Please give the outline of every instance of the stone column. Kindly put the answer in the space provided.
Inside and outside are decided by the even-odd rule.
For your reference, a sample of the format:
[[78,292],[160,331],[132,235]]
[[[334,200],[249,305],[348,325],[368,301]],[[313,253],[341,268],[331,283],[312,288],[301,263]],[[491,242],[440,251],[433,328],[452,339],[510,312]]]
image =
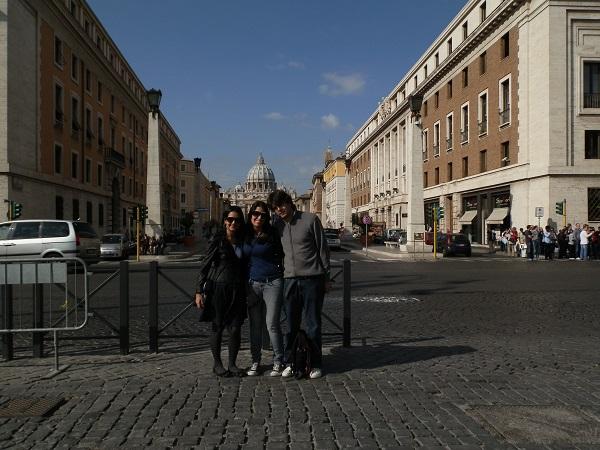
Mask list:
[[[407,128],[408,136],[408,146],[406,166],[407,166],[407,194],[408,200],[407,211],[408,215],[407,222],[407,249],[411,251],[414,244],[414,233],[424,233],[425,229],[424,218],[423,175],[422,146],[422,133],[420,120],[415,115],[411,119],[411,126]],[[417,242],[416,248],[421,248],[421,242]]]
[[148,143],[146,193],[146,205],[148,208],[148,217],[146,220],[145,232],[150,236],[161,236],[163,231],[162,216],[161,170],[160,157],[160,112],[149,113],[148,126]]

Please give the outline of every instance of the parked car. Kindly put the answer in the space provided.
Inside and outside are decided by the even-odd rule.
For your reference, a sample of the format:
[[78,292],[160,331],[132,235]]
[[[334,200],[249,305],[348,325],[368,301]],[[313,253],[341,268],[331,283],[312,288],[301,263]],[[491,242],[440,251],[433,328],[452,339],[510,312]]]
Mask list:
[[100,240],[91,225],[85,222],[62,220],[16,220],[14,221],[0,223],[0,258],[23,259],[31,258],[70,257],[79,257],[87,263],[93,263],[98,261],[100,257]]
[[325,229],[324,232],[328,245],[330,249],[340,249],[341,247],[341,241],[340,239],[338,230],[332,229]]
[[107,259],[112,258],[127,259],[130,253],[131,243],[125,234],[106,234],[101,238],[100,254],[102,258]]
[[385,231],[384,236],[385,241],[388,242],[390,241],[399,243],[400,244],[407,244],[407,231],[397,228],[390,228]]
[[454,255],[463,254],[466,256],[471,256],[472,252],[471,244],[468,237],[464,234],[460,233],[441,233],[438,237],[437,251],[442,253],[444,257]]

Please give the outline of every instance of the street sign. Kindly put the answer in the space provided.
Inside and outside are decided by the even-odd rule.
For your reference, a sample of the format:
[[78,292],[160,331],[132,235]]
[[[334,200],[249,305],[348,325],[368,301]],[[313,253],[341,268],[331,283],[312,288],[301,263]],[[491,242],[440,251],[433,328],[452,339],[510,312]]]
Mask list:
[[424,241],[424,233],[414,233],[414,241]]
[[368,225],[372,223],[372,218],[368,215],[366,215],[362,217],[362,223],[366,225]]
[[544,217],[544,208],[542,207],[536,207],[535,210],[535,217]]
[[196,210],[194,211],[201,212],[208,212],[209,210],[209,208],[196,208]]

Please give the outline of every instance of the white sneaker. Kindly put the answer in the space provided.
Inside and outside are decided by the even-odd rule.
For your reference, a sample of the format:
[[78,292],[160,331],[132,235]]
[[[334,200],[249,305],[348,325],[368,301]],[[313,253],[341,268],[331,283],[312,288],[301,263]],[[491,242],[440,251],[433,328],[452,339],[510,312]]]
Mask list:
[[253,364],[252,362],[251,368],[247,371],[247,375],[250,376],[257,376],[259,373],[259,364],[258,362],[254,362]]
[[293,370],[291,366],[292,365],[288,365],[283,371],[281,375],[284,378],[288,378],[293,376],[294,374]]
[[269,376],[274,377],[283,375],[282,374],[282,372],[283,368],[281,364],[274,364]]
[[310,373],[309,376],[310,379],[316,379],[322,377],[322,370],[319,368],[313,368]]

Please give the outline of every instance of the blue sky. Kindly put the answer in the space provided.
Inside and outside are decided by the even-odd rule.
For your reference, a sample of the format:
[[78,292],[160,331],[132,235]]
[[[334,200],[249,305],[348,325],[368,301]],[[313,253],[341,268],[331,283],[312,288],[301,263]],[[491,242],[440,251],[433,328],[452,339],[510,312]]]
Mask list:
[[163,93],[161,108],[182,141],[182,152],[185,158],[201,157],[203,171],[225,188],[244,180],[260,151],[275,173],[278,183],[294,186],[300,194],[310,186],[312,175],[323,167],[323,151],[330,144],[335,154],[343,152],[349,139],[376,108],[378,100],[390,91],[467,1],[463,0],[412,1],[408,0],[253,0],[87,0],[146,88],[160,88]]

